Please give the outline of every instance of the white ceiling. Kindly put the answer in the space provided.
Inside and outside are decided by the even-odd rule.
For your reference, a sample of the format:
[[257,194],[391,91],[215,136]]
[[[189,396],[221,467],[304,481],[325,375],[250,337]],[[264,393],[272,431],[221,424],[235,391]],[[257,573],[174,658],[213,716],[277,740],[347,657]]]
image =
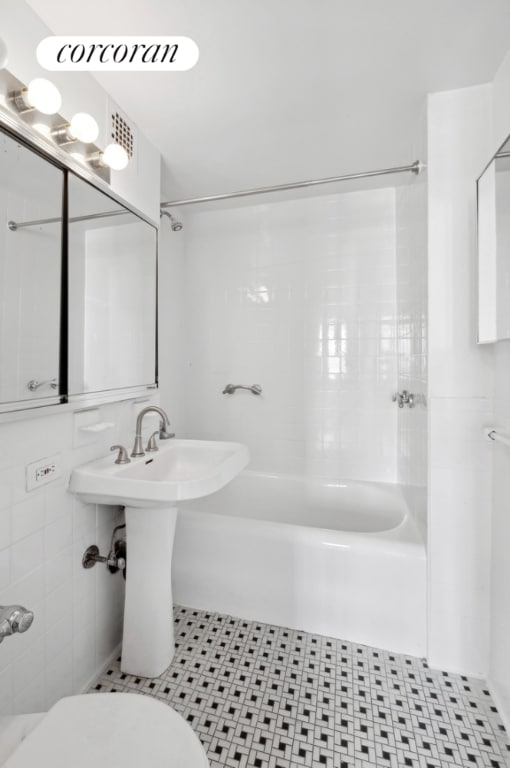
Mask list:
[[425,93],[489,82],[510,46],[510,2],[503,0],[143,0],[27,0],[56,34],[150,34],[186,35],[193,38],[201,49],[198,63],[190,72],[162,73],[97,73],[97,79],[164,155],[164,200],[210,194],[411,163],[423,152],[418,128],[425,115]]

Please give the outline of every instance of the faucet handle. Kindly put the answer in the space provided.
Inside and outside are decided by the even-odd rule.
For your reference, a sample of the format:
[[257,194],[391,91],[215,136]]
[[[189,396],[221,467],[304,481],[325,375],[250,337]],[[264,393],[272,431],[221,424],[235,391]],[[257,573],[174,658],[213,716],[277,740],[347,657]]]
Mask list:
[[111,451],[118,450],[119,452],[117,457],[115,461],[116,464],[123,464],[130,463],[130,459],[128,455],[127,451],[125,447],[121,445],[113,445],[110,449]]
[[165,424],[163,420],[160,421],[159,430],[159,439],[162,440],[170,439],[175,437],[175,433],[171,433],[167,432],[165,428]]
[[156,442],[156,438],[159,434],[159,429],[152,433],[148,441],[146,448],[145,447],[146,452],[154,452],[159,450],[158,446]]

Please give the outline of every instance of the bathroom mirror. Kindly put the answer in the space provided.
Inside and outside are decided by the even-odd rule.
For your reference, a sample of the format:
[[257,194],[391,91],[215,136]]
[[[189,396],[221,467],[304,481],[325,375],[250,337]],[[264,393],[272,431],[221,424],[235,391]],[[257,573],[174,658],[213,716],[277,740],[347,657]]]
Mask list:
[[488,343],[510,338],[510,136],[492,159],[477,181],[478,260],[478,343]]
[[154,384],[156,380],[156,298],[157,276],[157,232],[155,228],[90,184],[70,173],[68,189],[69,333],[69,397]]
[[62,223],[64,174],[62,170],[11,136],[0,131],[0,228],[2,239],[0,251],[0,284],[1,298],[0,333],[0,411],[32,407],[61,402],[60,371],[62,243]]

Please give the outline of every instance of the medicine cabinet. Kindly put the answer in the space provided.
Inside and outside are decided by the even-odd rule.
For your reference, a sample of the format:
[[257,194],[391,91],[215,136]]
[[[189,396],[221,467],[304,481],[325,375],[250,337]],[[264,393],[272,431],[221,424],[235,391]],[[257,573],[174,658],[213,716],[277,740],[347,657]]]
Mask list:
[[157,229],[118,200],[68,169],[65,165],[9,131],[0,130],[0,327],[0,412],[16,411],[102,396],[109,400],[139,389],[154,388],[157,383],[156,337],[157,255]]
[[478,343],[486,343],[510,339],[510,136],[491,160],[477,182],[478,258]]

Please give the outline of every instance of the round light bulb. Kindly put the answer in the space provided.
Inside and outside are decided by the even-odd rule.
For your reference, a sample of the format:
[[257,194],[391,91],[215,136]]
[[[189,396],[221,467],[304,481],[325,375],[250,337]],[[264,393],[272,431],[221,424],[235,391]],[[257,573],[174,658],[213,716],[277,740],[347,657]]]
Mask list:
[[79,112],[72,117],[68,131],[71,137],[85,143],[91,143],[95,141],[99,134],[99,127],[95,119],[90,115],[83,112]]
[[0,69],[4,69],[7,65],[8,61],[8,54],[7,47],[3,39],[0,38]]
[[26,95],[26,100],[30,106],[35,108],[40,112],[48,115],[55,114],[60,108],[62,101],[60,93],[54,84],[44,78],[36,78],[29,83]]
[[108,144],[102,154],[102,162],[114,170],[123,170],[128,165],[129,159],[127,152],[122,146],[116,143]]

